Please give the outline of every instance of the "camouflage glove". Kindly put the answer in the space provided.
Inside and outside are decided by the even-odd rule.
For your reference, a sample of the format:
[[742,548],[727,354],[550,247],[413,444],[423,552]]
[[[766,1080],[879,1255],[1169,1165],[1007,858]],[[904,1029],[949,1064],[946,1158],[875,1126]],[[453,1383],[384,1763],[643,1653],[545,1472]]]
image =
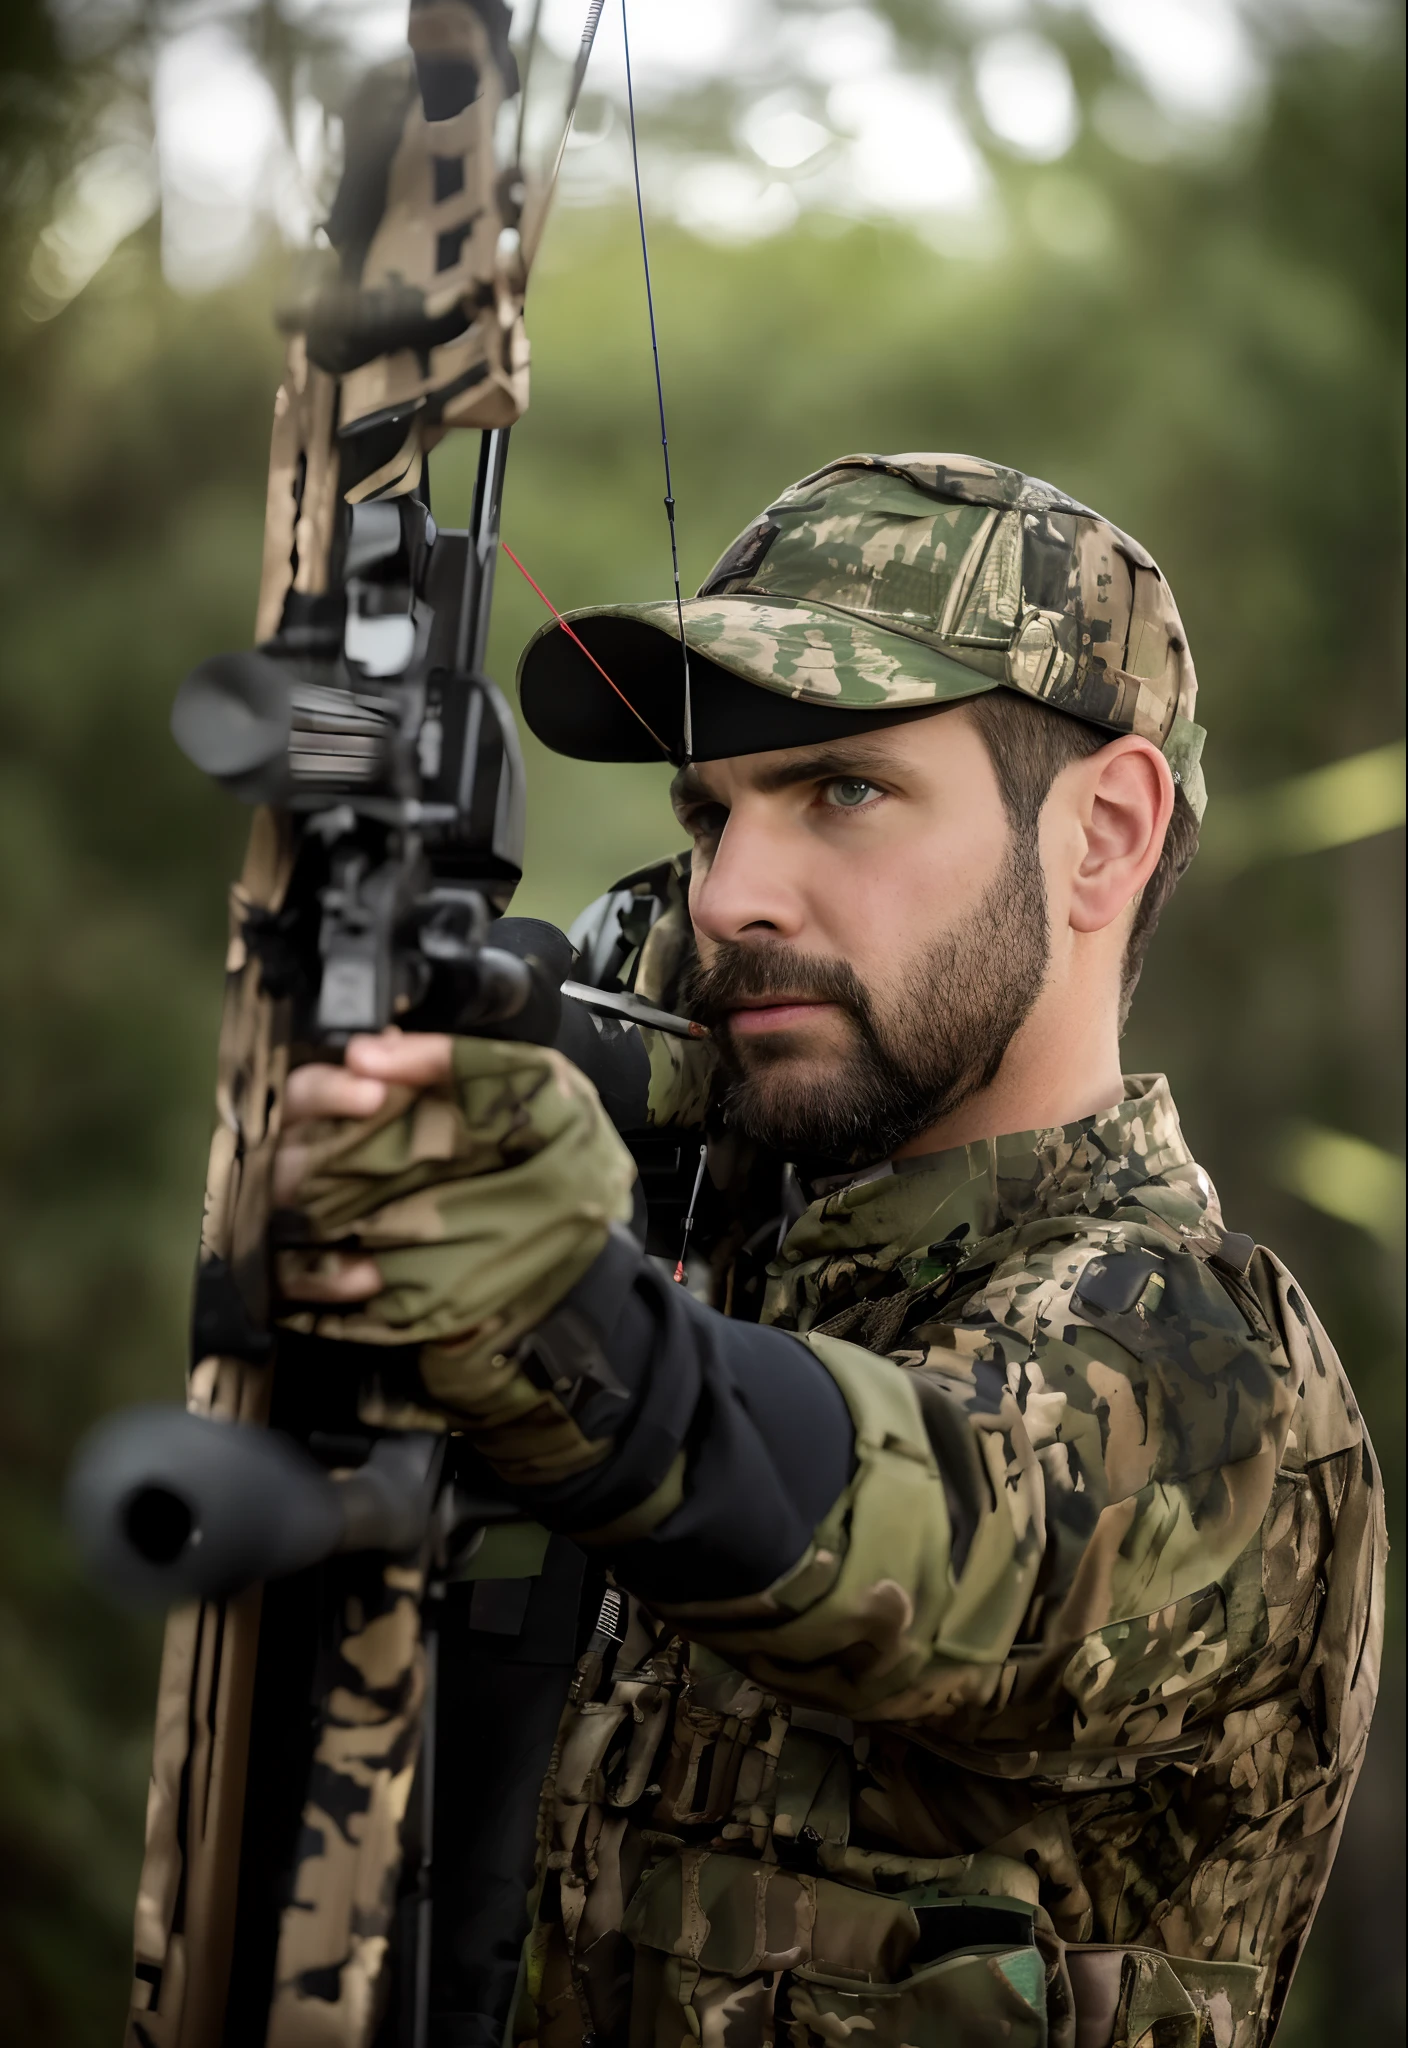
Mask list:
[[373,1256],[383,1282],[376,1296],[352,1310],[299,1309],[281,1318],[289,1329],[374,1344],[423,1346],[422,1375],[431,1394],[464,1411],[493,1406],[515,1345],[568,1293],[603,1251],[611,1222],[629,1219],[635,1168],[589,1081],[561,1053],[530,1045],[464,1038],[454,1043],[452,1081],[417,1092],[392,1087],[381,1110],[366,1118],[310,1126],[308,1155],[289,1208],[281,1216],[282,1270],[314,1270],[327,1250],[355,1248]]

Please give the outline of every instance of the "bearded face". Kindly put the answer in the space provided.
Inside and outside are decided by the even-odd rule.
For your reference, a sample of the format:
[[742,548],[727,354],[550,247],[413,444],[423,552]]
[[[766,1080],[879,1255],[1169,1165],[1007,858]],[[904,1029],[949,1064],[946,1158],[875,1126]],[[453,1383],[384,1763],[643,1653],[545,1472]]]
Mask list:
[[[730,1082],[727,1116],[743,1133],[794,1160],[854,1166],[883,1160],[990,1084],[1041,990],[1050,951],[1046,894],[1035,834],[1014,834],[1000,871],[978,902],[940,936],[918,940],[910,953],[889,963],[883,981],[867,985],[846,960],[814,956],[776,939],[719,942],[693,982],[691,1012],[712,1029]],[[797,1027],[749,1031],[748,1011],[783,1008],[798,1005]],[[829,1005],[825,1034],[807,1028],[807,1006]]]

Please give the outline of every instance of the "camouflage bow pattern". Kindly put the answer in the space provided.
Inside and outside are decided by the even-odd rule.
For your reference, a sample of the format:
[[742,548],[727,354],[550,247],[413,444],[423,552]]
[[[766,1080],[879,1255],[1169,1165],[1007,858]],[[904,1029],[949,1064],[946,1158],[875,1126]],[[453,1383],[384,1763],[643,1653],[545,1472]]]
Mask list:
[[[274,1425],[307,1447],[293,1476],[301,1510],[220,1584],[171,1611],[163,1652],[128,2034],[129,2048],[206,2048],[222,2039],[288,2048],[365,2048],[383,2022],[400,2042],[424,2038],[428,1845],[407,1822],[432,1663],[421,1616],[444,1424],[400,1399],[381,1373],[362,1373],[316,1338],[274,1338],[269,1291],[272,1167],[289,1064],[393,1021],[445,1030],[489,1022],[524,1038],[551,1037],[532,1007],[559,980],[483,942],[518,878],[522,854],[522,771],[508,705],[482,674],[508,431],[529,399],[523,298],[602,4],[588,0],[579,49],[565,61],[538,38],[539,9],[492,0],[410,0],[409,54],[366,78],[346,111],[346,166],[326,230],[331,250],[303,271],[278,312],[288,349],[274,416],[255,651],[205,661],[181,687],[172,728],[188,757],[256,809],[244,870],[233,889],[217,1098],[197,1280],[188,1407],[208,1434],[214,1424]],[[196,1540],[174,1479],[123,1494],[124,1539],[155,1572]],[[482,433],[474,515],[468,532],[439,530],[431,513],[426,459],[457,428]],[[275,1555],[285,1571],[334,1550],[349,1554],[294,1579],[252,1585]]]

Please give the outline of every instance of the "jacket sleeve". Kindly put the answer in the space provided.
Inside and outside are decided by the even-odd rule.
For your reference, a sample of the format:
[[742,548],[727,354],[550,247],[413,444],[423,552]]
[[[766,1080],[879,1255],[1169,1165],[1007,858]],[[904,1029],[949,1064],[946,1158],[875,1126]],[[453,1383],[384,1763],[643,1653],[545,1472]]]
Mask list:
[[[1128,1740],[1130,1711],[1144,1701],[1148,1725],[1167,1733],[1171,1719],[1160,1693],[1188,1693],[1261,1625],[1236,1609],[1243,1578],[1261,1585],[1258,1533],[1269,1506],[1294,1400],[1284,1356],[1245,1321],[1217,1281],[1195,1257],[1134,1228],[1096,1227],[1090,1235],[1001,1265],[958,1318],[919,1324],[908,1348],[884,1358],[822,1335],[808,1342],[844,1394],[854,1430],[854,1473],[795,1569],[753,1600],[671,1606],[666,1615],[772,1689],[855,1718],[932,1722],[996,1702],[1014,1651],[1036,1663],[1056,1652],[1062,1690]],[[1256,1571],[1238,1576],[1238,1561],[1251,1554]]]
[[1126,1739],[1124,1706],[1160,1687],[1169,1700],[1227,1657],[1234,1639],[1212,1610],[1255,1630],[1234,1571],[1266,1517],[1294,1400],[1284,1357],[1250,1327],[1206,1266],[1145,1228],[1101,1224],[999,1265],[958,1316],[918,1322],[889,1356],[820,1334],[805,1339],[723,1318],[671,1285],[624,1232],[504,1366],[504,1375],[463,1420],[480,1453],[533,1517],[605,1556],[619,1582],[770,1690],[855,1719],[936,1720],[993,1702],[1012,1657],[1065,1653],[1060,1684],[1083,1694],[1085,1720],[1116,1717]]
[[819,1355],[794,1335],[722,1317],[676,1286],[628,1233],[617,1227],[589,1271],[513,1350],[470,1379],[442,1357],[422,1366],[430,1394],[453,1415],[492,1474],[537,1521],[606,1556],[618,1581],[650,1602],[747,1599],[786,1575],[809,1548],[814,1532],[844,1493],[854,1468],[854,1432],[844,1392]]

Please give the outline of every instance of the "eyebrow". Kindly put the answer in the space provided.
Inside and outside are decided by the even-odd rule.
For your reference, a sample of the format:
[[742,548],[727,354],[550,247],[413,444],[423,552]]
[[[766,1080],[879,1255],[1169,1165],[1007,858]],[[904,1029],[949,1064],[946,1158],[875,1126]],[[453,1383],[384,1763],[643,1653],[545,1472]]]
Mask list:
[[[761,793],[768,794],[816,780],[894,773],[894,757],[884,745],[868,745],[859,739],[808,750],[806,754],[759,771],[752,779],[752,786]],[[718,802],[698,764],[691,763],[679,771],[671,785],[671,801],[677,809],[692,803]]]

